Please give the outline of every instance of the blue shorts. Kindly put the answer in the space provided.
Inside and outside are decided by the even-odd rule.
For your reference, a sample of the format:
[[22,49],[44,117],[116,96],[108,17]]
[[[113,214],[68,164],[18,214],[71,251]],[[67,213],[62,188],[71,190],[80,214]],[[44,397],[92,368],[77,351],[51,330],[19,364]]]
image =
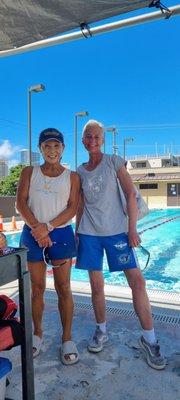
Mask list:
[[111,272],[122,271],[127,269],[138,268],[139,266],[135,251],[133,248],[129,246],[128,241],[128,236],[125,232],[117,235],[109,236],[101,237],[103,236],[95,236],[82,234],[78,234],[79,240],[78,251],[78,255],[76,264],[76,268],[81,269],[92,271],[102,271],[103,266],[103,262],[104,250],[105,250],[110,273]]
[[41,248],[31,234],[31,229],[26,225],[24,225],[20,241],[20,246],[24,245],[28,248],[27,257],[27,261],[32,262],[44,261],[44,255],[47,263],[51,260],[55,260],[64,259],[76,257],[77,253],[75,240],[73,230],[70,224],[63,228],[55,228],[49,235],[53,243],[52,247],[46,247],[45,250]]

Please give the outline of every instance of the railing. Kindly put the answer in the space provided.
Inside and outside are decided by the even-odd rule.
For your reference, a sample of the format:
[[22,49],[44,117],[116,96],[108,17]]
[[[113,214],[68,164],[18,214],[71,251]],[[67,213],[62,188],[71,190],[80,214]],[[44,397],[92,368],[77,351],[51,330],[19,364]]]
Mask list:
[[177,159],[179,157],[180,159],[180,155],[176,154],[178,155],[173,154],[173,155],[169,153],[165,154],[158,154],[160,155],[155,154],[141,155],[129,156],[125,158],[130,161],[142,159],[142,160],[155,159],[173,159],[173,158]]

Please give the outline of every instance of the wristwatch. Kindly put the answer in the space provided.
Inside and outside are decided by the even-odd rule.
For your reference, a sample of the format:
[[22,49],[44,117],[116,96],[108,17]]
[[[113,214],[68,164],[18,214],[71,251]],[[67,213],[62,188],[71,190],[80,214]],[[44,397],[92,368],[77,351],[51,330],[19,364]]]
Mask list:
[[50,232],[54,230],[53,224],[52,226],[50,222],[48,222],[46,223],[47,227],[49,233]]

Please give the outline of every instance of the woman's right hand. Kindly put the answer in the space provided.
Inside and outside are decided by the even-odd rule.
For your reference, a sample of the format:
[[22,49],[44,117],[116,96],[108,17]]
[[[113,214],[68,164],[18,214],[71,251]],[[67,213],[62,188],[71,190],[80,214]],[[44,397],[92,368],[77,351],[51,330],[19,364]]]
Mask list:
[[137,229],[131,230],[133,229],[129,230],[128,235],[129,245],[134,248],[134,247],[138,247],[140,245],[141,241],[141,239],[137,231],[135,230]]

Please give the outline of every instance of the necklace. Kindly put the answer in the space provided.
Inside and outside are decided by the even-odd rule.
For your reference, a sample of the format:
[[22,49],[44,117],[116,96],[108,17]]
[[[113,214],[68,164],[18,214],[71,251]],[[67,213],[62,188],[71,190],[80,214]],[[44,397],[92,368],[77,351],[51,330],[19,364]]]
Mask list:
[[45,192],[51,192],[52,190],[51,191],[52,185],[51,185],[52,183],[51,178],[46,176],[43,174],[42,173],[43,177],[43,181],[44,179],[43,186],[44,187],[42,187]]
[[51,186],[49,182],[48,184],[45,177],[44,178],[44,182],[43,189],[47,191],[50,191]]
[[[44,168],[41,168],[41,174],[43,178],[42,189],[45,193],[50,193],[54,192],[56,184],[53,178],[56,178],[60,176],[64,171],[63,167],[62,170],[63,171],[56,170],[54,176],[52,176],[46,175],[46,170],[45,172]],[[47,173],[49,172],[51,171],[47,171]]]

